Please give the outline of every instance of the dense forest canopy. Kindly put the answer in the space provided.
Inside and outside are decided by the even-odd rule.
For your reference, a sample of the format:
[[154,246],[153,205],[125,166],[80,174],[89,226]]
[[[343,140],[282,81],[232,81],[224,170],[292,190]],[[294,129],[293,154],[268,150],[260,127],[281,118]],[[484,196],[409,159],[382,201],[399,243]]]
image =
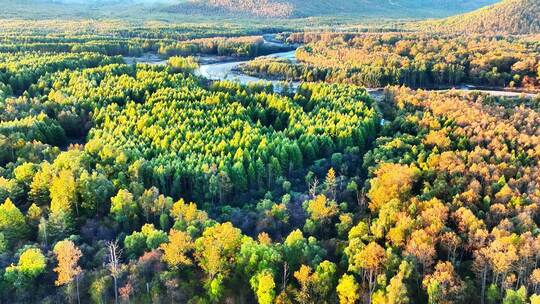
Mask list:
[[[455,18],[476,32],[479,16],[512,16],[512,30],[500,30],[504,23],[481,23],[481,32],[465,36],[458,22],[443,20],[438,24],[453,24],[443,30],[424,27],[427,23],[358,23],[358,15],[416,18],[462,12],[494,1],[393,0],[387,1],[215,0],[211,1],[95,0],[25,0],[4,2],[0,17],[0,283],[0,303],[214,303],[307,304],[316,303],[369,304],[540,303],[540,96],[540,47],[533,0],[508,0],[479,12]],[[262,79],[286,79],[288,83],[230,81],[226,74],[213,81],[202,76],[203,68]],[[469,91],[467,85],[490,88],[484,91]],[[213,20],[207,20],[202,11],[210,7]],[[505,32],[537,35],[490,35]]]
[[425,27],[432,30],[468,33],[510,34],[525,34],[538,33],[540,30],[540,3],[536,0],[503,0],[505,1],[463,15],[455,16],[439,21],[429,22],[423,23]]
[[537,41],[517,38],[487,37],[480,36],[464,37],[453,35],[417,34],[399,34],[395,33],[373,34],[304,32],[290,34],[287,39],[291,42],[305,44],[296,51],[297,63],[279,59],[264,58],[251,61],[241,67],[242,71],[252,75],[263,75],[277,79],[350,83],[371,87],[383,87],[387,85],[403,84],[415,88],[451,87],[467,84],[490,87],[505,87],[535,91],[540,89],[539,75],[540,61],[540,45]]
[[[118,64],[120,58],[94,54],[61,54],[45,57],[26,52],[6,56],[0,132],[2,141],[0,199],[1,234],[6,262],[17,259],[18,263],[6,268],[2,298],[32,302],[43,296],[52,302],[64,293],[51,294],[50,285],[68,286],[66,298],[74,296],[68,289],[76,284],[78,294],[89,295],[96,302],[108,299],[119,291],[128,297],[135,297],[133,290],[151,281],[131,276],[124,266],[115,270],[114,281],[126,286],[109,291],[108,277],[98,273],[108,270],[99,266],[122,246],[124,253],[120,263],[148,258],[150,263],[179,269],[196,262],[209,285],[201,289],[186,286],[168,295],[177,300],[204,301],[206,292],[215,302],[227,295],[233,269],[224,264],[245,249],[246,259],[262,244],[275,254],[272,269],[261,265],[256,276],[266,280],[277,280],[283,252],[272,244],[271,239],[288,242],[285,251],[291,256],[289,270],[295,272],[306,257],[315,268],[324,258],[326,251],[313,236],[304,236],[296,227],[305,220],[304,207],[317,220],[309,224],[315,236],[321,211],[327,204],[336,214],[338,191],[348,180],[335,174],[350,175],[352,186],[361,165],[360,160],[375,135],[378,117],[366,92],[356,87],[305,83],[294,95],[276,95],[268,85],[241,86],[230,82],[218,82],[207,87],[202,80],[193,76],[185,58],[170,59],[168,68]],[[329,193],[321,192],[312,203],[303,207],[294,191],[307,191],[307,183],[326,176]],[[217,246],[233,246],[218,261],[209,255]],[[158,290],[167,286],[157,282],[151,284],[157,290],[142,295],[141,300],[160,296]],[[59,266],[51,269],[43,253],[49,249]],[[38,278],[43,286],[31,294],[24,291]],[[88,137],[86,145],[72,144],[67,151],[63,151],[71,140]],[[48,280],[44,274],[50,270],[59,274],[58,279]],[[121,235],[120,243],[104,243],[115,235]],[[323,265],[333,272],[335,265],[327,260]],[[205,211],[183,199],[196,200]],[[289,215],[291,204],[300,209]],[[347,212],[347,203],[341,203],[341,212]],[[207,214],[224,223],[217,225]],[[229,222],[234,222],[244,230],[235,229]],[[248,266],[242,262],[238,270]],[[97,272],[85,270],[96,267]]]

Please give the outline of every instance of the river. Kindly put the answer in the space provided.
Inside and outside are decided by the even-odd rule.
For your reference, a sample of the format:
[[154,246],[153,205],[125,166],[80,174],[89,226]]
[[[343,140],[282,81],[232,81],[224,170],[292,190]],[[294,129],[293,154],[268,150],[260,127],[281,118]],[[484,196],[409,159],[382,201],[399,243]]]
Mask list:
[[[249,61],[247,60],[242,61],[237,61],[221,63],[205,64],[200,65],[195,74],[211,80],[226,80],[237,81],[243,84],[254,82],[270,82],[277,88],[283,87],[284,81],[271,80],[247,75],[240,72],[237,72],[240,65]],[[268,58],[282,58],[290,60],[294,62],[296,61],[295,55],[295,51],[289,51],[287,52],[282,52],[258,57],[255,59]],[[288,86],[295,88],[299,86],[299,82],[289,82]]]
[[[196,75],[212,80],[226,80],[237,81],[243,84],[255,82],[271,82],[278,92],[282,89],[284,85],[293,89],[297,88],[300,82],[287,82],[276,80],[271,80],[248,75],[239,72],[239,66],[250,60],[235,60],[231,61],[231,58],[226,58],[224,62],[219,62],[223,58],[216,56],[209,56],[201,58],[206,62],[210,61],[211,63],[202,63],[195,72]],[[509,97],[519,97],[534,98],[539,95],[535,94],[525,93],[491,89],[479,89],[468,85],[464,85],[452,90],[459,91],[476,91],[494,96]],[[157,55],[152,54],[148,54],[142,57],[124,57],[126,64],[145,63],[153,65],[165,65],[168,61],[160,59]],[[274,58],[287,59],[296,62],[295,51],[292,51],[276,53],[255,58],[255,59],[268,58]],[[382,88],[367,88],[367,91],[374,97],[380,97],[382,93]],[[270,44],[279,44],[275,41],[269,41],[265,36],[265,43]],[[448,91],[446,90],[432,90],[435,91]]]

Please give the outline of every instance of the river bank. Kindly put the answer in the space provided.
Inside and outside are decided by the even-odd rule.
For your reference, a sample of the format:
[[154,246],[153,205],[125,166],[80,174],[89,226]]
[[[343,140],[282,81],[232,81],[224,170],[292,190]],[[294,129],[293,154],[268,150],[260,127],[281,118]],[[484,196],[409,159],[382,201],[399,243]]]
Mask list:
[[[240,66],[253,60],[270,59],[281,59],[288,60],[293,63],[297,62],[295,55],[296,49],[284,52],[278,52],[253,58],[242,58],[231,56],[203,55],[196,57],[200,67],[195,72],[195,74],[213,81],[225,80],[234,81],[244,84],[256,82],[268,82],[272,83],[278,92],[286,88],[295,90],[300,84],[300,81],[290,81],[257,75],[249,75],[243,72]],[[446,87],[423,89],[425,90],[442,92],[452,90],[466,92],[474,91],[499,97],[512,97],[537,98],[539,94],[523,91],[517,91],[505,88],[492,88],[478,87],[471,85],[464,84],[456,87]],[[126,64],[130,64],[143,63],[153,65],[166,65],[168,60],[164,60],[156,54],[145,54],[144,56],[138,57],[124,57]],[[265,44],[273,45],[277,49],[285,47],[298,47],[281,43],[273,37],[265,36]],[[369,93],[375,97],[381,97],[376,95],[381,95],[384,88],[366,88]]]

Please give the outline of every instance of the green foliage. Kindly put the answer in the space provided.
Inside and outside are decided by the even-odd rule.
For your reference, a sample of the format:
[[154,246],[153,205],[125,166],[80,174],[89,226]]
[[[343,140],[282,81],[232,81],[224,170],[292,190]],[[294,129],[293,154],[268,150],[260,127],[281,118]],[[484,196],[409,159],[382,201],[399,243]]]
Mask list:
[[28,248],[22,252],[19,258],[18,264],[7,267],[3,277],[10,283],[12,283],[17,289],[27,287],[32,281],[34,279],[45,271],[46,265],[46,260],[40,249],[34,248]]
[[504,298],[502,303],[505,304],[523,304],[528,303],[527,298],[527,289],[523,286],[517,290],[508,289],[506,290],[506,294]]
[[293,230],[286,238],[283,244],[283,252],[286,260],[287,260],[291,270],[297,270],[302,264],[311,265],[318,265],[322,261],[326,254],[326,252],[318,243],[317,239],[313,237],[305,238],[303,234],[300,230]]
[[0,231],[4,236],[7,241],[12,244],[24,239],[27,235],[28,229],[24,216],[18,208],[14,205],[12,201],[8,198],[4,203],[0,205]]
[[[277,29],[266,26],[213,28],[194,24],[176,25],[153,22],[130,28],[120,21],[0,21],[0,201],[0,255],[7,266],[0,287],[2,302],[75,302],[77,297],[97,303],[121,302],[126,303],[252,303],[424,303],[499,302],[523,304],[540,283],[538,244],[536,174],[540,157],[538,151],[538,103],[532,100],[496,98],[476,93],[415,91],[389,87],[377,101],[370,98],[367,91],[350,83],[377,85],[397,83],[413,86],[452,85],[464,81],[535,89],[538,73],[538,42],[526,37],[463,37],[413,33],[292,33],[276,37],[307,44],[297,52],[298,63],[267,60],[254,68],[265,75],[290,74],[295,78],[345,84],[305,83],[278,94],[270,83],[245,85],[229,81],[208,81],[193,74],[197,66],[193,58],[173,57],[167,65],[130,64],[140,59],[105,55],[145,56],[152,60],[171,55],[201,55],[201,61],[211,60],[204,55],[249,57],[289,47],[263,41],[260,35]],[[57,257],[57,267],[47,267],[47,258]],[[70,244],[60,258],[61,244]],[[513,291],[517,283],[526,286]]]
[[[215,83],[212,90],[208,91],[199,87],[189,79],[185,79],[186,85],[176,91],[168,88],[157,92],[143,104],[128,103],[124,110],[113,104],[98,111],[95,116],[97,126],[91,135],[92,141],[107,143],[110,149],[128,149],[130,158],[146,159],[154,169],[151,178],[156,181],[160,192],[174,196],[186,192],[200,199],[207,197],[207,193],[193,191],[191,185],[203,183],[204,187],[211,189],[212,197],[222,202],[231,192],[238,193],[253,189],[274,187],[272,181],[284,174],[283,166],[300,169],[302,162],[302,149],[308,144],[322,147],[317,157],[325,157],[333,148],[341,150],[348,146],[363,146],[366,139],[360,136],[361,130],[375,125],[376,118],[364,90],[355,87],[331,86],[320,84],[303,84],[295,99],[257,91],[250,93],[253,88],[236,88],[230,91],[228,82]],[[258,166],[259,161],[269,169],[267,173],[256,170],[251,174],[247,174],[246,168]],[[278,117],[295,123],[280,127],[282,132],[275,132]],[[176,83],[180,80],[174,76],[159,73],[155,75]],[[308,112],[302,107],[308,103],[314,105]],[[152,114],[158,108],[162,110],[156,115]],[[139,147],[130,147],[135,141]],[[132,132],[144,128],[145,132]],[[265,179],[268,184],[263,188]]]
[[125,237],[124,242],[126,253],[129,259],[135,259],[141,256],[144,252],[156,249],[162,244],[168,241],[167,235],[164,231],[156,230],[152,224],[146,224],[142,227],[141,232],[133,232],[132,234]]
[[7,253],[5,252],[9,249],[7,241],[5,238],[4,233],[0,233],[0,254]]
[[109,209],[108,205],[114,192],[114,186],[111,181],[107,179],[105,175],[94,172],[91,174],[85,171],[79,176],[78,187],[78,193],[80,193],[81,199],[81,207],[87,215],[99,214],[103,214],[105,210]]
[[115,217],[118,222],[126,224],[130,221],[136,219],[137,214],[138,206],[131,193],[127,190],[123,189],[123,190],[118,191],[117,195],[111,198],[111,206],[110,211]]
[[132,234],[125,237],[124,241],[124,245],[127,257],[130,259],[134,259],[142,255],[147,248],[146,242],[147,240],[146,236],[140,232],[133,232]]
[[251,239],[247,239],[242,242],[240,250],[237,257],[237,266],[246,277],[253,276],[253,274],[269,272],[275,275],[278,271],[280,264],[282,261],[282,257],[278,248],[273,244],[257,242]]
[[255,293],[259,304],[269,304],[274,303],[275,292],[274,290],[276,285],[274,279],[272,272],[268,271],[264,271],[259,273],[250,280],[250,282]]
[[199,66],[198,64],[193,57],[189,57],[185,58],[181,57],[170,57],[168,60],[168,64],[174,72],[191,73],[193,73]]
[[111,284],[111,280],[110,276],[100,276],[95,279],[91,284],[89,290],[90,296],[94,303],[103,303],[107,302],[107,297],[106,297],[108,289],[109,289]]

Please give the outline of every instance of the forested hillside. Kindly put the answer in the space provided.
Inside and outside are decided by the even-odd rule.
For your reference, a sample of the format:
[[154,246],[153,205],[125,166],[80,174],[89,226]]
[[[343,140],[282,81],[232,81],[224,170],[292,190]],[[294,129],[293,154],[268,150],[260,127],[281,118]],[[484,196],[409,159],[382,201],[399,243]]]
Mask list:
[[427,28],[452,32],[471,33],[498,34],[504,33],[509,34],[528,34],[540,32],[540,1],[536,0],[505,0],[500,3],[479,10],[468,14],[451,17],[442,21],[426,23]]
[[219,14],[240,16],[271,17],[288,18],[295,17],[328,16],[342,15],[372,17],[377,16],[405,18],[419,18],[448,16],[457,13],[469,11],[495,2],[495,0],[467,1],[462,0],[456,1],[428,0],[398,0],[394,1],[352,0],[343,1],[317,0],[266,0],[262,1],[248,0],[213,0],[209,1],[197,0],[185,0],[180,4],[169,9],[181,13],[187,12],[205,15]]
[[290,19],[294,18],[319,17],[333,18],[337,16],[343,17],[382,18],[386,19],[399,18],[417,19],[445,17],[474,10],[486,5],[494,3],[498,0],[480,0],[476,1],[460,0],[456,1],[436,0],[385,0],[381,1],[371,0],[255,0],[104,0],[81,1],[77,0],[24,0],[18,1],[0,0],[3,9],[0,13],[0,18],[20,18],[49,19],[59,18],[63,19],[92,18],[104,19],[113,18],[137,21],[150,20],[185,21],[212,21],[212,17],[241,17],[245,19],[264,18]]

